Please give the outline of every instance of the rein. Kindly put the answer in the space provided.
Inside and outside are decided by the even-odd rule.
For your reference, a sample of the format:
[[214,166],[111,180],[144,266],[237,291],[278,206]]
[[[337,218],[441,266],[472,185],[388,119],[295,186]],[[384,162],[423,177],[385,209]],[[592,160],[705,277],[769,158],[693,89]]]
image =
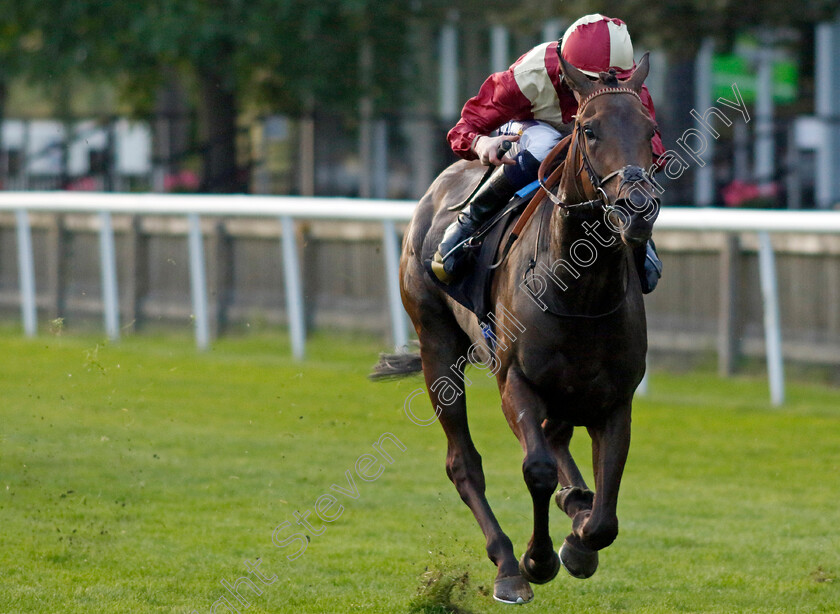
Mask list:
[[[623,293],[614,306],[602,312],[594,314],[578,313],[570,313],[561,309],[547,302],[545,310],[555,316],[572,319],[596,320],[614,314],[623,306],[627,299],[630,290],[632,270],[628,265],[626,280]],[[547,207],[541,214],[534,247],[534,252],[523,277],[523,283],[528,292],[535,294],[532,284],[532,278],[539,256],[540,248],[546,249],[548,239],[543,230],[548,225],[543,223],[551,216]]]

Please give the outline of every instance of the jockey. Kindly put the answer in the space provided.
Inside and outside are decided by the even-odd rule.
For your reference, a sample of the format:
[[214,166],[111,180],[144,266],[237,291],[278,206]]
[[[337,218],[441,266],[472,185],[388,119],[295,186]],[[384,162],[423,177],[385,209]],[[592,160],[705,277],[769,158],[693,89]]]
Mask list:
[[[510,200],[514,193],[536,179],[540,163],[569,130],[567,125],[571,123],[578,107],[577,93],[572,91],[564,81],[561,72],[559,55],[592,79],[614,67],[620,79],[628,78],[635,68],[632,43],[624,21],[593,13],[578,19],[566,31],[561,39],[539,45],[518,59],[508,70],[492,74],[481,87],[477,95],[466,102],[459,121],[448,133],[448,141],[455,154],[467,160],[480,160],[483,164],[498,166],[487,181],[480,186],[446,231],[432,263],[432,269],[441,282],[449,283],[457,277],[466,259],[463,244],[476,230]],[[649,273],[642,282],[643,290],[651,291],[658,280],[661,264],[649,245],[644,264]],[[505,141],[519,142],[518,153],[512,157],[499,156],[499,147]],[[658,160],[665,151],[658,128],[651,142],[654,160]],[[655,122],[655,111],[648,89],[643,85],[640,98]],[[496,129],[499,136],[489,136]]]

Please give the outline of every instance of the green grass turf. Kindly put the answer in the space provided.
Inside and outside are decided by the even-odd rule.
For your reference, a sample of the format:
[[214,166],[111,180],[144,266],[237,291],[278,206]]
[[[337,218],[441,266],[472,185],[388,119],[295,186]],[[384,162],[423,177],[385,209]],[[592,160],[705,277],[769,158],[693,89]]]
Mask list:
[[[269,334],[221,340],[201,355],[188,337],[137,336],[113,345],[88,337],[47,336],[25,341],[14,330],[0,332],[0,612],[207,612],[226,591],[220,583],[247,575],[243,561],[259,559],[265,577],[278,576],[259,596],[244,591],[253,612],[499,612],[512,610],[491,600],[494,567],[486,558],[480,530],[444,474],[445,439],[438,425],[419,427],[404,417],[403,403],[421,380],[374,384],[364,379],[380,346],[369,340],[318,335],[309,345],[310,357],[303,365],[290,361],[286,339]],[[717,379],[707,372],[676,375],[655,372],[649,397],[635,403],[633,443],[620,498],[621,535],[602,555],[598,574],[583,582],[562,573],[549,585],[535,587],[536,599],[523,612],[840,612],[840,391],[816,385],[789,385],[789,403],[783,410],[768,407],[765,381],[757,378]],[[469,394],[474,437],[483,455],[490,502],[520,554],[530,535],[530,501],[521,476],[521,453],[501,414],[493,383],[474,370]],[[310,516],[314,528],[325,527],[296,561],[285,559],[296,547],[279,548],[272,543],[273,528],[310,509],[331,484],[347,485],[345,474],[384,432],[394,433],[406,447],[376,481],[355,480],[359,498],[336,495],[346,509],[328,526]],[[572,443],[580,464],[589,467],[588,437],[581,431]],[[551,515],[558,545],[571,524],[556,508]],[[428,399],[419,396],[414,406],[425,411]]]

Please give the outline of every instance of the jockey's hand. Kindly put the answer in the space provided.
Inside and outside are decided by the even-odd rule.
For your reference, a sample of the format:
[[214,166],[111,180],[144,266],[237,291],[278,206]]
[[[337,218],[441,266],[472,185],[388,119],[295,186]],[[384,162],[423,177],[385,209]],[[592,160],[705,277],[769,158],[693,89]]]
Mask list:
[[499,149],[503,142],[508,141],[515,142],[519,141],[519,135],[503,135],[495,137],[481,136],[475,141],[473,149],[482,164],[498,166],[503,164],[512,165],[516,163],[515,160],[508,156],[499,157]]

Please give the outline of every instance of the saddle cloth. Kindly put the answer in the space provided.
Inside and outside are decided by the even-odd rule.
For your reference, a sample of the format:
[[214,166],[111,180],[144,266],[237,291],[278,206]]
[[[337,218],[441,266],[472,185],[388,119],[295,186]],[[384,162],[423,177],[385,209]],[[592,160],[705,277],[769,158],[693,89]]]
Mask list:
[[441,283],[431,271],[431,262],[446,228],[456,218],[453,214],[435,216],[431,227],[424,241],[421,255],[424,267],[431,280],[451,298],[471,311],[476,315],[480,324],[490,325],[487,316],[492,308],[490,297],[491,286],[495,269],[491,268],[501,254],[500,246],[505,244],[514,224],[525,208],[531,197],[531,193],[515,197],[495,216],[479,229],[471,241],[473,245],[467,248],[470,261],[464,265],[466,273],[448,285]]
[[[501,245],[505,245],[514,230],[516,239],[524,226],[542,203],[540,181],[536,181],[520,189],[502,211],[480,228],[470,241],[472,262],[465,265],[472,268],[464,276],[448,285],[441,283],[431,270],[431,262],[446,229],[455,219],[457,206],[436,215],[423,243],[421,258],[427,273],[434,283],[453,299],[474,313],[484,329],[492,331],[492,326],[487,317],[492,308],[490,297],[491,286],[495,270],[492,265],[506,254],[499,249]],[[540,165],[538,176],[545,177],[550,189],[560,180],[561,166],[572,140],[572,135],[568,135],[556,145]],[[523,221],[515,227],[515,223],[521,216]],[[488,173],[481,183],[487,179]]]

